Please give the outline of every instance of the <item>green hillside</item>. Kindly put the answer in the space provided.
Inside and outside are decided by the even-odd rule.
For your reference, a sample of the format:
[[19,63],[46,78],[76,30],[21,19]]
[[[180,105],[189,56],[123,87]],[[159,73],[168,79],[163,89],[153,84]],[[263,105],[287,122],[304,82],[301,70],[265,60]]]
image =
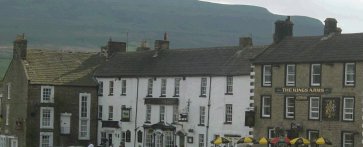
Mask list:
[[[68,49],[79,48],[95,51],[99,50],[99,47],[105,44],[110,37],[114,40],[129,42],[130,48],[138,46],[140,40],[148,40],[149,46],[153,46],[153,40],[158,39],[162,39],[163,32],[168,32],[171,48],[183,48],[238,45],[238,37],[245,36],[252,36],[255,44],[266,44],[271,43],[274,26],[274,22],[278,19],[285,19],[285,16],[281,16],[272,14],[263,8],[251,6],[241,6],[223,5],[197,1],[198,0],[0,0],[0,47],[5,46],[11,46],[16,34],[25,33],[29,42],[28,44],[30,48]],[[298,36],[303,35],[321,35],[323,26],[319,20],[305,17],[291,17],[294,24],[294,35]],[[2,72],[9,62],[10,56],[8,49],[5,53],[0,52],[0,72]]]

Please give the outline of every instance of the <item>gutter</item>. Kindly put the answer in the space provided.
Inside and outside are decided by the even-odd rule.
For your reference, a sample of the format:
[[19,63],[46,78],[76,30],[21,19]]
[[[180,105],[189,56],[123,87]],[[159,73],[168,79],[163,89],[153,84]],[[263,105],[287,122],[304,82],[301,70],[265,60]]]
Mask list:
[[136,147],[137,131],[136,133],[137,129],[137,120],[138,116],[137,118],[138,110],[138,99],[139,95],[138,97],[139,87],[139,78],[137,78],[137,87],[136,102],[135,113],[135,117],[134,132],[134,147]]
[[208,116],[206,128],[206,146],[208,147],[209,145],[208,146],[209,140],[208,141],[209,134],[209,129],[210,115],[211,99],[211,94],[212,80],[212,76],[209,76],[210,80],[209,94],[208,99]]

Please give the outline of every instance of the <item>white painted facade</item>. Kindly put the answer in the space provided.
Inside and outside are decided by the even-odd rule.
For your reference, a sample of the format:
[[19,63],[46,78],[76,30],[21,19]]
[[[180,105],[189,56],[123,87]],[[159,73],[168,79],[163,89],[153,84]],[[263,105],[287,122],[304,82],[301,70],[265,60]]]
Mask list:
[[[150,123],[145,123],[146,119],[146,111],[145,99],[147,95],[148,85],[148,80],[151,78],[153,82],[152,98],[157,99],[161,97],[161,83],[162,79],[166,79],[166,94],[164,98],[178,99],[179,105],[165,105],[165,126],[174,126],[175,130],[172,133],[172,142],[179,147],[183,146],[188,147],[202,146],[206,147],[213,146],[210,142],[215,138],[215,135],[226,136],[235,136],[235,141],[241,137],[248,136],[253,129],[244,125],[245,113],[250,107],[251,85],[250,75],[233,76],[233,94],[226,94],[227,84],[227,76],[207,76],[203,77],[199,76],[191,77],[140,77],[120,78],[116,77],[112,78],[96,78],[98,81],[103,83],[103,93],[99,98],[99,105],[102,106],[102,118],[98,122],[98,145],[101,145],[101,138],[105,137],[109,140],[112,135],[112,143],[106,143],[105,147],[111,145],[118,147],[123,140],[123,134],[129,130],[131,134],[129,142],[125,141],[125,146],[129,147],[133,146],[137,147],[142,146],[147,147],[146,138],[148,130],[143,126],[156,124],[160,122],[160,104],[150,104],[151,108],[151,119]],[[173,110],[175,106],[178,108],[178,118],[180,113],[184,113],[188,112],[188,122],[173,122]],[[123,104],[127,108],[131,108],[130,122],[121,122],[121,108]],[[226,104],[232,105],[232,120],[230,124],[226,123]],[[118,121],[120,127],[102,127],[103,121]],[[178,97],[174,97],[175,87],[175,78],[181,78],[180,83],[180,93]],[[201,97],[201,78],[207,78],[206,95]],[[200,107],[205,106],[205,113],[204,126],[200,124]],[[165,131],[156,129],[149,132],[153,134],[152,143],[156,143],[155,139],[159,131],[162,135]],[[122,80],[126,80],[126,95],[121,95],[122,84]],[[109,106],[113,106],[113,120],[108,120],[109,114]],[[113,95],[109,95],[110,86],[108,81],[113,81]],[[142,131],[142,142],[138,141],[137,131]],[[167,146],[165,133],[163,137],[163,146]],[[201,145],[199,141],[204,141]]]

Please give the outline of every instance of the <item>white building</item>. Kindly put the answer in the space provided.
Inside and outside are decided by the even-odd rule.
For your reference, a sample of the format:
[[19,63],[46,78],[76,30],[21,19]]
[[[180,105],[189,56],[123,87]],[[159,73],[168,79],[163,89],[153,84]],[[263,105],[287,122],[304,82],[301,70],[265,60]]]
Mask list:
[[96,71],[95,78],[100,82],[99,93],[99,112],[98,135],[98,145],[118,147],[121,143],[128,147],[134,146],[155,147],[193,147],[198,146],[203,147],[212,146],[211,141],[218,135],[233,139],[233,145],[239,138],[251,135],[252,128],[245,126],[245,111],[248,111],[253,102],[250,98],[253,93],[253,76],[250,75],[251,67],[248,60],[262,51],[264,47],[253,47],[249,46],[241,47],[204,48],[198,49],[182,49],[168,50],[169,41],[163,40],[156,40],[156,50],[120,53],[116,54],[105,64]]

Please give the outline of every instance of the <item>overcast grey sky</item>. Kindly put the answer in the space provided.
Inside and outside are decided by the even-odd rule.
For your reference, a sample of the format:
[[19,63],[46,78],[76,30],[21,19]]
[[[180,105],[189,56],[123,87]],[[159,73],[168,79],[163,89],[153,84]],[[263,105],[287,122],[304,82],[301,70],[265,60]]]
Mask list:
[[363,0],[201,0],[204,1],[225,4],[231,4],[246,5],[251,5],[258,6],[266,8],[271,12],[275,14],[284,15],[288,15],[295,16],[293,15],[307,16],[311,17],[316,18],[322,21],[329,17],[336,18],[338,22],[338,27],[342,27],[343,33],[352,33],[363,32]]

